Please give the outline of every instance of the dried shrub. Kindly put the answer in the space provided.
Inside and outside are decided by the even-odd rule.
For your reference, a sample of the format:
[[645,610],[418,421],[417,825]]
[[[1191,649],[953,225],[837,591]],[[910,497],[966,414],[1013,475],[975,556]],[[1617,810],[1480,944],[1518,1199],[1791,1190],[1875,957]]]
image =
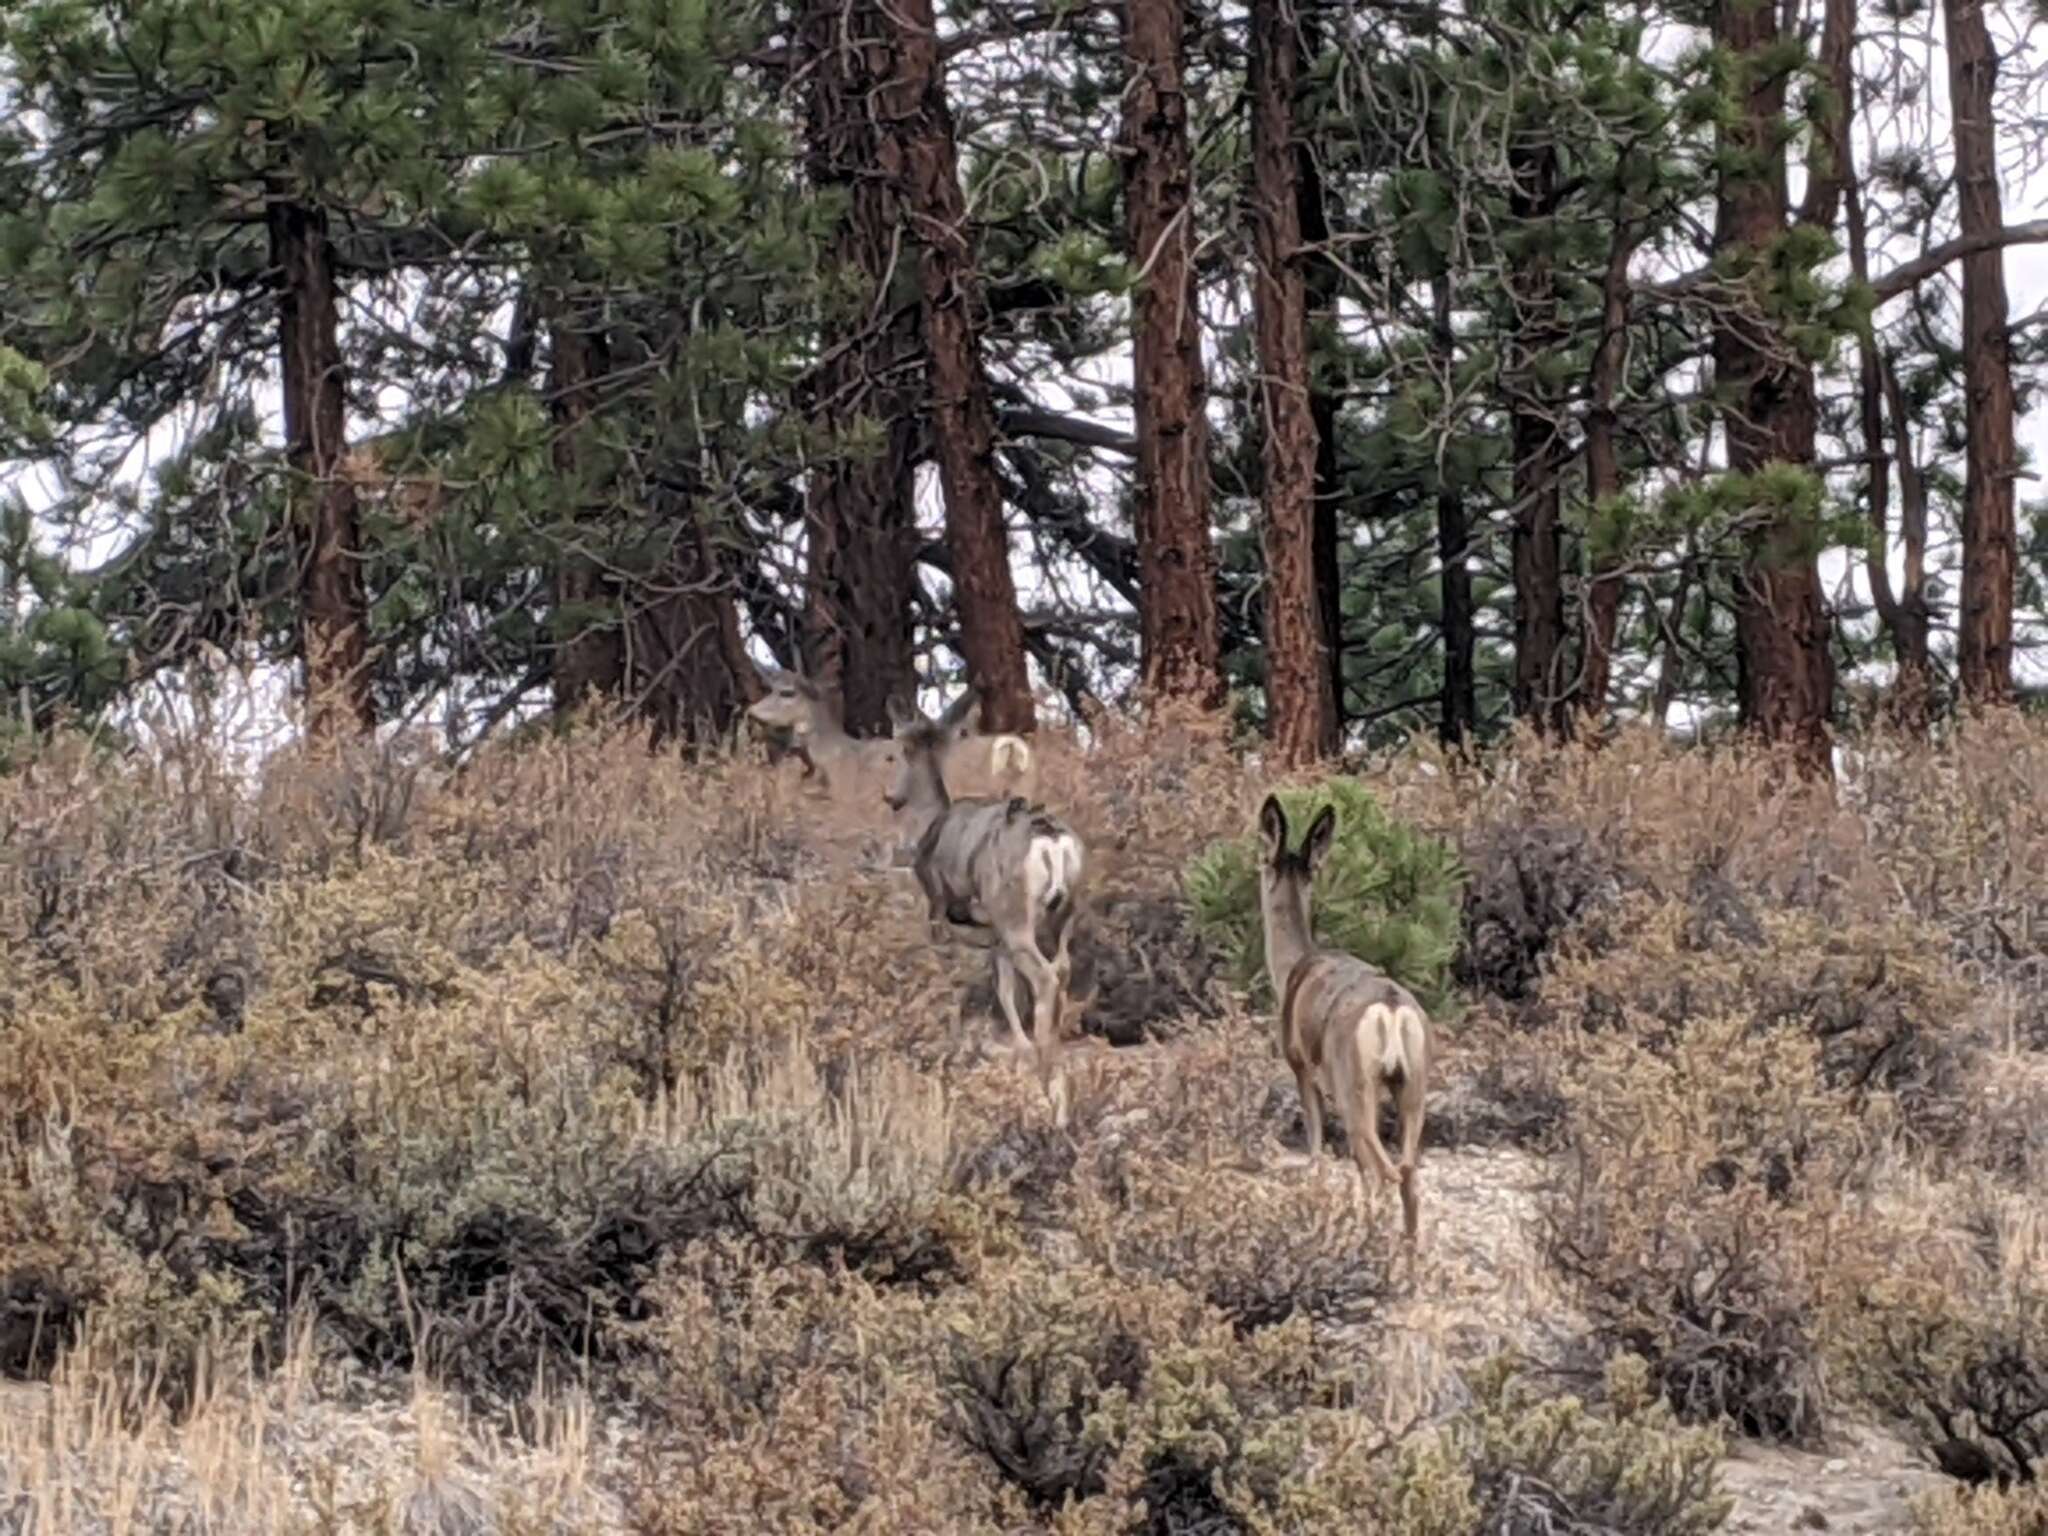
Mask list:
[[[1548,1151],[1563,1138],[1566,1107],[1553,1060],[1542,1053],[1528,1051],[1525,1037],[1518,1032],[1506,1043],[1464,1040],[1457,1064],[1434,1078],[1422,1142],[1427,1150],[1508,1146]],[[1396,1108],[1389,1098],[1381,1106],[1383,1142],[1391,1146],[1396,1130]]]
[[1877,831],[1873,846],[1894,890],[1916,916],[1946,938],[1945,952],[1967,978],[1992,996],[2010,1016],[2013,1040],[2048,1050],[2048,840],[2048,813],[2038,789],[2048,771],[2048,736],[2038,719],[2013,710],[1977,711],[1952,724],[1937,749],[1894,733],[1878,733],[1856,762],[1852,793]]
[[1622,884],[1610,861],[1584,829],[1556,821],[1502,820],[1483,824],[1466,839],[1463,856],[1468,872],[1461,917],[1461,941],[1452,972],[1459,984],[1513,1002],[1525,1001],[1536,991],[1548,958],[1565,938],[1619,899]]
[[[1335,805],[1338,819],[1334,845],[1317,872],[1311,914],[1318,941],[1360,957],[1410,988],[1433,1015],[1444,1012],[1451,998],[1447,971],[1456,945],[1462,872],[1455,855],[1446,845],[1391,818],[1358,781],[1337,777],[1315,787],[1277,791],[1296,839],[1323,805]],[[1224,955],[1238,984],[1249,986],[1264,973],[1264,937],[1259,895],[1260,842],[1255,834],[1214,842],[1187,867],[1185,883],[1199,930]],[[1266,978],[1260,996],[1272,997],[1272,980]]]
[[841,1530],[857,1517],[871,1529],[999,1530],[997,1490],[947,1429],[936,1375],[923,1347],[919,1309],[853,1275],[823,1268],[779,1266],[754,1244],[713,1238],[666,1258],[650,1292],[654,1306],[631,1377],[655,1422],[644,1476],[631,1501],[631,1528],[648,1536],[671,1533]]
[[[2005,1252],[2016,1236],[2012,1225],[1977,1205],[1971,1221],[1978,1229],[1976,1247],[1920,1248],[1916,1263],[1899,1264],[1896,1236],[1870,1235],[1856,1296],[1844,1305],[1837,1346],[1849,1377],[1872,1404],[1906,1424],[1936,1464],[1965,1482],[2003,1486],[2033,1482],[2048,1463],[2048,1294],[2038,1288],[2038,1257]],[[2032,1242],[2030,1211],[2021,1224],[2020,1240]]]
[[1561,961],[1543,995],[1554,1015],[1589,1029],[1629,1028],[1651,1043],[1671,1040],[1693,1019],[1714,1014],[1743,1018],[1759,1031],[1788,1025],[1805,1031],[1818,1043],[1826,1082],[1858,1095],[1888,1094],[1905,1110],[1912,1133],[1949,1144],[1963,1131],[1962,1086],[1973,1041],[1968,993],[1941,957],[1938,943],[1910,922],[1828,923],[1806,912],[1768,911],[1759,918],[1762,941],[1756,945],[1697,942],[1699,909],[1687,903],[1666,902],[1627,910],[1615,920],[1628,926],[1629,942],[1599,955],[1576,955]]
[[[1360,1451],[1371,1444],[1365,1423],[1353,1414],[1315,1406],[1336,1384],[1317,1355],[1304,1318],[1241,1337],[1228,1320],[1177,1286],[1101,1277],[1082,1265],[1056,1270],[1010,1269],[970,1294],[953,1294],[942,1325],[948,1342],[942,1372],[953,1432],[1032,1507],[1047,1512],[1073,1499],[1070,1516],[1083,1531],[1205,1532],[1262,1529],[1284,1512],[1290,1522],[1338,1518],[1368,1485]],[[1318,1465],[1320,1455],[1345,1431],[1355,1437],[1350,1465]]]
[[1087,1188],[1076,1203],[1074,1225],[1083,1255],[1112,1275],[1174,1281],[1215,1308],[1243,1335],[1302,1316],[1322,1330],[1365,1323],[1375,1316],[1390,1293],[1388,1232],[1360,1222],[1343,1187],[1171,1163],[1149,1162],[1130,1166],[1116,1189]]
[[1682,1428],[1655,1389],[1648,1366],[1638,1356],[1622,1355],[1610,1361],[1604,1376],[1604,1411],[1597,1413],[1575,1396],[1545,1396],[1518,1375],[1518,1361],[1508,1355],[1487,1363],[1472,1379],[1474,1402],[1451,1434],[1472,1480],[1478,1530],[1522,1536],[1599,1536],[1626,1531],[1631,1536],[1698,1536],[1721,1527],[1733,1504],[1719,1489],[1718,1466],[1725,1448],[1718,1431]]
[[[1214,1020],[1220,1013],[1213,985],[1219,966],[1216,955],[1197,933],[1185,902],[1151,896],[1111,892],[1090,904],[1072,939],[1072,1001],[1078,1005],[1078,1031],[1124,1047],[1173,1036],[1197,1020]],[[962,1014],[999,1018],[993,983],[985,974],[966,994]]]
[[1818,1332],[1829,1228],[1853,1154],[1848,1105],[1821,1084],[1813,1042],[1792,1029],[1760,1034],[1743,1021],[1709,1017],[1680,1030],[1665,1052],[1652,1051],[1631,1035],[1613,1033],[1590,1042],[1568,1078],[1569,1162],[1542,1198],[1546,1252],[1589,1319],[1591,1339],[1606,1356],[1632,1352],[1647,1361],[1656,1390],[1687,1423],[1727,1421],[1753,1437],[1807,1443],[1821,1432],[1825,1414]]
[[2048,1487],[2033,1485],[2009,1490],[1994,1488],[1938,1489],[1914,1500],[1911,1529],[1915,1536],[2048,1536]]

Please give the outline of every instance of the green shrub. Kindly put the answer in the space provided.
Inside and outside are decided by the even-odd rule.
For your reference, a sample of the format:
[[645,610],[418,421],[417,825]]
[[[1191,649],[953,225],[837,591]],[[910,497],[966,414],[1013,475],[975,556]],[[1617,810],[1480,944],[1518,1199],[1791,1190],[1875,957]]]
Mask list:
[[[1292,834],[1298,839],[1324,803],[1335,805],[1338,819],[1334,846],[1316,875],[1312,917],[1319,942],[1358,956],[1408,987],[1433,1014],[1442,1014],[1453,999],[1447,970],[1459,939],[1463,871],[1453,849],[1386,816],[1362,784],[1336,777],[1319,786],[1278,791]],[[1264,935],[1259,900],[1260,839],[1257,832],[1213,843],[1192,860],[1183,877],[1200,933],[1224,955],[1238,983],[1251,987],[1264,972]],[[1269,979],[1259,995],[1271,997]]]

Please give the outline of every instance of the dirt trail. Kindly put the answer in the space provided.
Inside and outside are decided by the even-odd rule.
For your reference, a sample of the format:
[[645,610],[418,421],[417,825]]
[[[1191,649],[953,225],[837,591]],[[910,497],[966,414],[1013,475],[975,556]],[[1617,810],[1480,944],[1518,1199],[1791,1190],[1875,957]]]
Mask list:
[[[1514,1149],[1458,1148],[1424,1154],[1425,1253],[1419,1286],[1390,1313],[1395,1367],[1417,1399],[1440,1399],[1457,1370],[1508,1344],[1534,1347],[1575,1331],[1575,1318],[1546,1271],[1534,1240],[1535,1197],[1545,1171],[1542,1158]],[[1947,1480],[1902,1440],[1878,1428],[1845,1426],[1822,1449],[1807,1451],[1735,1441],[1721,1471],[1734,1506],[1723,1530],[1743,1536],[1785,1536],[1821,1530],[1870,1536],[1910,1531],[1912,1500]],[[1300,1177],[1300,1152],[1274,1142],[1267,1150],[1278,1177]],[[1348,1162],[1326,1158],[1322,1176],[1333,1181],[1354,1177]],[[1391,1237],[1395,1214],[1381,1210]]]

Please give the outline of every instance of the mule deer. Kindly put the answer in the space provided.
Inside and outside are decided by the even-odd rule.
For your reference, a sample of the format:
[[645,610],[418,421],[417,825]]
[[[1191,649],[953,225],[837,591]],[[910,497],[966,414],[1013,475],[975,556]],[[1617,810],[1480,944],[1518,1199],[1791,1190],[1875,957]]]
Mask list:
[[[1419,1232],[1418,1170],[1431,1047],[1427,1014],[1407,989],[1352,954],[1320,947],[1314,941],[1310,915],[1312,878],[1335,838],[1336,808],[1327,805],[1313,820],[1299,852],[1290,851],[1288,819],[1276,796],[1268,796],[1260,816],[1265,851],[1260,868],[1260,897],[1268,972],[1278,997],[1277,1027],[1282,1054],[1296,1077],[1307,1120],[1310,1167],[1315,1167],[1322,1150],[1322,1095],[1327,1092],[1340,1105],[1363,1190],[1376,1174],[1400,1189],[1405,1235],[1412,1254]],[[1380,1085],[1393,1089],[1398,1103],[1401,1153],[1399,1166],[1390,1159],[1378,1132]]]
[[[1041,1084],[1054,1099],[1057,1123],[1066,1124],[1065,1093],[1054,1090],[1054,1071],[1072,971],[1070,945],[1085,857],[1083,842],[1063,820],[1020,796],[952,798],[941,763],[950,737],[979,700],[972,688],[935,721],[899,701],[890,706],[901,756],[897,781],[886,798],[892,811],[909,814],[915,829],[911,866],[927,901],[927,919],[935,942],[951,941],[991,949],[997,999],[1018,1046],[1033,1051]],[[1034,1027],[1027,1039],[1013,994],[1019,978],[1029,987]]]
[[[868,802],[894,780],[899,750],[893,738],[857,739],[845,731],[840,710],[829,689],[799,673],[755,665],[767,692],[745,711],[750,719],[770,733],[773,745],[805,763],[804,778],[817,778],[823,793],[849,793],[855,801]],[[974,728],[968,711],[956,703],[938,722],[946,733],[941,768],[952,791],[964,795],[1018,795],[1030,799],[1036,795],[1037,766],[1029,743],[1017,735],[981,733]]]

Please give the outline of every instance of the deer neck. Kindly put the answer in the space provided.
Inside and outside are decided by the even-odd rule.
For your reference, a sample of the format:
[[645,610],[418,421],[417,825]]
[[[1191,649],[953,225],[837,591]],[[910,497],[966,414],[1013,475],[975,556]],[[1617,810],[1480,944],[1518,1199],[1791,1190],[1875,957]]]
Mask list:
[[920,835],[946,812],[952,802],[946,787],[937,751],[920,751],[906,756],[905,767],[908,774],[909,792],[905,806],[906,819]]
[[1295,967],[1315,948],[1306,892],[1290,885],[1262,898],[1267,968],[1276,995],[1282,994]]
[[805,744],[815,757],[843,758],[853,748],[854,740],[846,731],[836,712],[828,707],[820,707],[813,712],[805,734]]

